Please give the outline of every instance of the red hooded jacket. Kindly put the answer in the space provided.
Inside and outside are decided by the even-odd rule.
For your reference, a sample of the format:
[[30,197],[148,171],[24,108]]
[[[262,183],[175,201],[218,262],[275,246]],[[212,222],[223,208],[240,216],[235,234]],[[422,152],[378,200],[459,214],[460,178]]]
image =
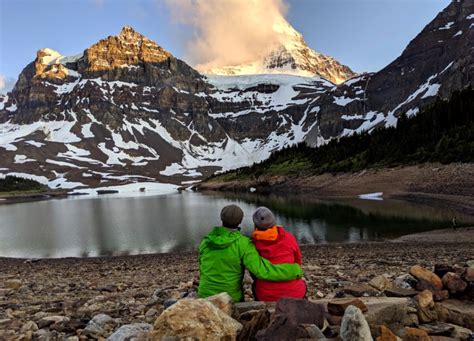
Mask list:
[[[275,240],[262,240],[253,236],[254,243],[260,255],[274,264],[291,263],[297,263],[301,266],[301,252],[295,237],[281,226],[276,226],[278,234]],[[306,291],[306,283],[301,279],[279,282],[275,282],[255,279],[255,289],[256,299],[262,301],[276,301],[283,297],[300,298],[304,298]]]

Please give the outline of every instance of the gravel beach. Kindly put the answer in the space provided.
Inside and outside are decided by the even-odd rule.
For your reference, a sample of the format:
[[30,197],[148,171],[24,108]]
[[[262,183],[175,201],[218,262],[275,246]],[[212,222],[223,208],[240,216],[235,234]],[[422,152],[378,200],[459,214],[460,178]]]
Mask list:
[[[144,322],[152,323],[163,309],[163,305],[157,303],[156,293],[163,289],[167,289],[171,298],[179,299],[184,295],[193,296],[199,278],[197,253],[182,253],[158,254],[94,258],[32,259],[0,258],[0,339],[14,338],[25,333],[25,325],[33,320],[39,328],[51,322],[41,322],[44,317],[52,315],[66,318],[61,323],[55,322],[57,326],[54,332],[61,336],[82,331],[93,316],[102,313],[112,316],[116,325]],[[366,283],[374,276],[384,274],[393,277],[407,273],[410,266],[417,264],[430,268],[436,264],[461,265],[474,258],[474,228],[456,230],[445,230],[402,237],[395,241],[349,244],[303,245],[303,267],[308,285],[308,297],[314,299],[332,296],[341,285],[349,283]],[[245,276],[246,300],[251,300],[250,277]]]

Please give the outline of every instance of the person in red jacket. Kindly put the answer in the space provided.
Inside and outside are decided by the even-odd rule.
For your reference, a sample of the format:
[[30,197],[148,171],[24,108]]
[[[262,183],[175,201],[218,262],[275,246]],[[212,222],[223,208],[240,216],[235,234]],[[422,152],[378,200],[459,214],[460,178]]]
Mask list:
[[[276,225],[275,215],[267,207],[260,207],[253,213],[253,220],[255,227],[252,237],[257,250],[261,256],[267,259],[273,264],[292,263],[296,263],[301,266],[302,261],[301,252],[295,237],[281,226]],[[301,279],[280,282],[276,282],[254,279],[254,291],[255,299],[261,301],[276,301],[283,297],[300,298],[305,298],[307,288],[305,281]]]

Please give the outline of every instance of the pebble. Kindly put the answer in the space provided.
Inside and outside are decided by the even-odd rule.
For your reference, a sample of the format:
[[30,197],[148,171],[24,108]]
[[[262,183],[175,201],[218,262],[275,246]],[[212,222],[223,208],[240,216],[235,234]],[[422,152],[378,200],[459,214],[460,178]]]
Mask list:
[[6,280],[5,283],[6,288],[11,289],[19,289],[22,285],[22,281],[18,279],[9,279],[11,280]]
[[175,304],[176,302],[177,304],[177,300],[175,299],[168,299],[164,301],[163,304],[165,308],[167,308]]

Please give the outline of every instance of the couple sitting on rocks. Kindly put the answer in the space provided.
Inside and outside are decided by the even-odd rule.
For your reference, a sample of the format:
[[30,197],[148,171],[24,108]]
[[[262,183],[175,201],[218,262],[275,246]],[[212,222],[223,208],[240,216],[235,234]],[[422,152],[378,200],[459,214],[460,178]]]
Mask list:
[[253,220],[255,228],[251,239],[241,234],[239,225],[242,221],[244,213],[237,205],[229,205],[222,209],[221,214],[222,226],[216,227],[204,238],[199,247],[200,281],[198,292],[198,296],[203,298],[223,292],[227,292],[236,303],[244,300],[242,283],[246,267],[254,279],[253,289],[255,299],[261,301],[276,301],[282,297],[303,298],[306,293],[306,283],[301,279],[303,275],[301,267],[301,253],[295,237],[280,226],[276,225],[274,214],[267,207],[260,207],[253,213]]

